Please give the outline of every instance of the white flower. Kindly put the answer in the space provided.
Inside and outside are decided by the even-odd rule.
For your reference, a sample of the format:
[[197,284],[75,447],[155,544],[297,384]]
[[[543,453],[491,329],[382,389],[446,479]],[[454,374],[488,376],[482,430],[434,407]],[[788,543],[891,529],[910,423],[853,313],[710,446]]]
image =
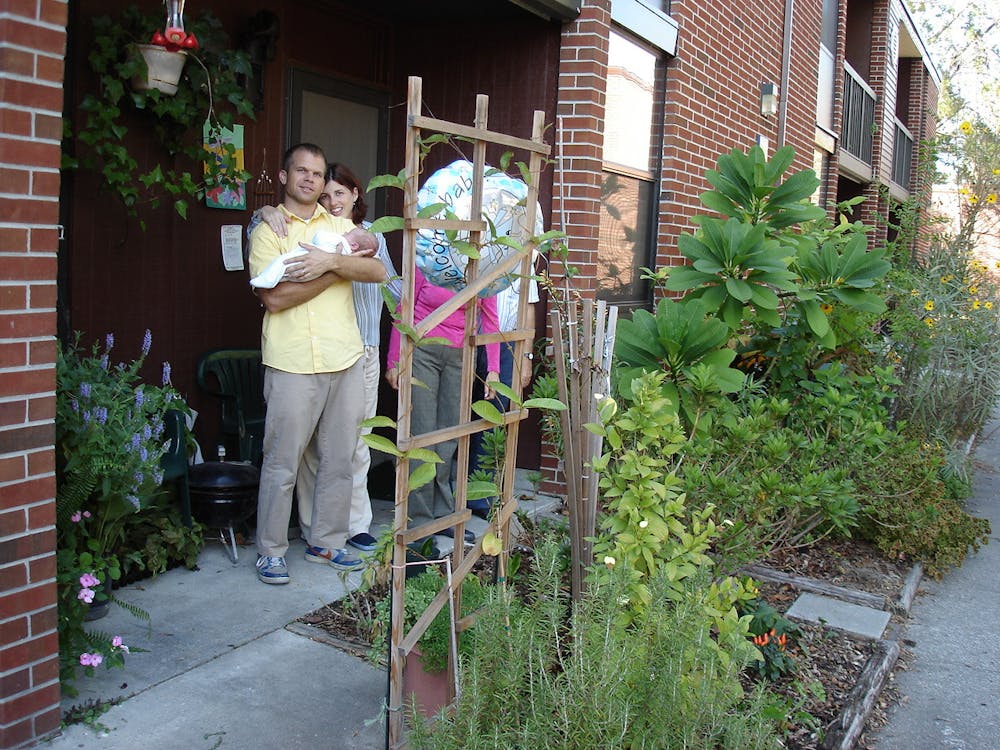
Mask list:
[[616,563],[616,559],[612,556],[608,555],[603,558],[604,563],[608,568],[612,568]]
[[639,522],[639,526],[642,530],[643,529],[647,528],[649,524],[647,520],[643,520]]
[[593,395],[595,400],[600,401],[604,399],[604,394],[595,392]]

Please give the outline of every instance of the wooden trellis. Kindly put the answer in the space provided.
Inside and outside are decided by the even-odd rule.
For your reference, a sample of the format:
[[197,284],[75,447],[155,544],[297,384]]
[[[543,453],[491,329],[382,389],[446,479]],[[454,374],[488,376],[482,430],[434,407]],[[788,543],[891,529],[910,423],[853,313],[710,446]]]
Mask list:
[[[517,272],[520,288],[517,330],[487,335],[477,333],[476,304],[467,306],[463,350],[459,424],[420,435],[410,435],[413,341],[401,335],[397,427],[397,446],[405,455],[397,464],[393,537],[392,596],[388,732],[389,748],[405,747],[403,673],[404,660],[441,609],[451,601],[459,614],[461,584],[483,552],[481,536],[467,552],[461,541],[471,513],[467,507],[469,436],[495,426],[482,419],[470,420],[476,346],[497,342],[515,342],[515,363],[519,363],[534,332],[525,328],[533,241],[525,242],[524,253],[517,253],[480,276],[477,262],[470,258],[466,272],[466,287],[418,324],[414,324],[414,280],[417,232],[421,229],[466,231],[474,245],[489,239],[487,222],[481,218],[487,145],[527,151],[530,179],[525,209],[525,227],[536,226],[539,174],[550,147],[543,142],[544,112],[534,111],[531,139],[518,138],[487,130],[488,96],[477,95],[475,121],[472,127],[422,116],[422,79],[410,76],[408,83],[408,108],[405,150],[404,229],[402,276],[401,323],[423,336],[505,273]],[[472,208],[469,219],[425,219],[417,217],[417,197],[421,175],[421,143],[423,131],[459,137],[471,143],[473,152]],[[404,452],[458,439],[458,471],[454,488],[455,506],[454,513],[414,528],[408,526],[409,463]],[[409,631],[404,633],[405,567],[408,544],[450,528],[454,530],[453,574]],[[507,427],[505,457],[500,482],[500,502],[491,524],[503,543],[499,570],[506,575],[510,520],[517,506],[513,493],[519,423],[528,413],[513,402],[503,417]],[[448,668],[453,700],[454,696],[457,654],[452,650]],[[454,644],[469,623],[460,619],[455,625]],[[520,379],[513,377],[512,389],[520,397]]]

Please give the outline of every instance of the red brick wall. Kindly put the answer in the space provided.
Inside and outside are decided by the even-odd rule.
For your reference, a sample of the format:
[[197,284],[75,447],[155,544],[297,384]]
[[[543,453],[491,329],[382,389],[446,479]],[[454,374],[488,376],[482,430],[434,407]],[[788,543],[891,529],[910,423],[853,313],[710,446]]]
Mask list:
[[[555,157],[558,162],[553,188],[553,225],[566,232],[571,253],[571,262],[580,272],[574,279],[574,287],[582,293],[592,292],[596,287],[595,273],[598,256],[598,236],[602,178],[603,137],[610,23],[610,0],[591,0],[585,3],[579,18],[564,27],[561,46],[556,130]],[[561,272],[556,263],[553,273]]]
[[[586,296],[595,296],[602,178],[603,139],[610,25],[610,0],[585,0],[579,17],[564,26],[561,44],[556,126],[553,156],[558,162],[553,182],[552,227],[567,233],[566,244],[570,250],[567,264],[578,270],[571,283],[573,289]],[[542,449],[541,468],[546,478],[541,487],[543,491],[559,493],[564,492],[564,477],[559,467],[560,458],[552,446],[546,445]],[[550,271],[557,286],[561,283],[565,268],[559,261],[550,262]]]
[[4,197],[0,198],[0,360],[0,694],[0,749],[22,747],[57,730],[60,722],[55,593],[54,468],[56,255],[58,248],[59,176],[63,76],[67,6],[65,0],[7,0],[0,23],[0,171]]
[[757,135],[769,138],[771,155],[779,145],[793,145],[797,155],[792,170],[811,168],[816,117],[816,96],[822,0],[794,3],[789,82],[779,94],[786,103],[785,144],[778,143],[779,117],[760,115],[760,83],[782,84],[782,50],[785,0],[759,0],[750,4],[737,0],[707,4],[698,0],[674,0],[670,12],[680,25],[677,54],[667,67],[663,167],[657,259],[658,266],[676,265],[682,261],[677,250],[677,236],[693,229],[691,217],[705,211],[698,196],[710,187],[704,173],[715,168],[718,156],[735,148],[745,151],[755,144]]

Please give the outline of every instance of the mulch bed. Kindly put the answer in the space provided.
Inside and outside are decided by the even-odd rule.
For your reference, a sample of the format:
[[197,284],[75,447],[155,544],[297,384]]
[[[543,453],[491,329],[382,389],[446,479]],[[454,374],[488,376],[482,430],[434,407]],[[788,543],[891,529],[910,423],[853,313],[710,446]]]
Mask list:
[[[771,690],[783,698],[788,708],[785,723],[785,746],[791,750],[821,750],[824,731],[836,721],[850,701],[850,695],[869,659],[877,651],[874,643],[819,624],[799,623],[803,636],[788,648],[796,666],[795,672],[772,683]],[[908,561],[888,561],[870,545],[856,540],[824,540],[806,549],[773,555],[757,564],[787,574],[814,579],[849,589],[885,596],[888,602],[897,601],[911,567]],[[333,642],[350,644],[347,649],[364,656],[367,612],[373,613],[373,602],[386,595],[385,587],[377,588],[328,604],[302,617],[299,622],[319,629],[330,635]],[[784,614],[800,593],[792,584],[760,582],[761,596],[778,611]],[[891,675],[867,720],[866,733],[886,724],[886,707],[898,701]],[[894,614],[889,628],[898,627],[904,620]],[[855,748],[863,749],[868,745],[863,733]],[[751,687],[753,682],[748,675],[744,686]],[[905,664],[907,656],[904,648],[900,661]]]

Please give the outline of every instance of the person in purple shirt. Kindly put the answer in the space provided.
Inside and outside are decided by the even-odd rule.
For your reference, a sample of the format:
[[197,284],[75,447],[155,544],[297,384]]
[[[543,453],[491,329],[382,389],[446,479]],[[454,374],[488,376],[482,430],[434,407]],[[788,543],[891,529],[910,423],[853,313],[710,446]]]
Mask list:
[[[431,337],[443,337],[449,344],[434,344],[416,347],[413,353],[412,377],[424,385],[412,388],[411,434],[418,435],[459,424],[459,398],[462,376],[462,346],[465,329],[465,306],[454,312],[427,334]],[[416,526],[454,512],[454,499],[450,478],[457,445],[457,440],[449,440],[432,447],[442,460],[438,465],[435,479],[410,493],[408,506],[410,525]],[[414,321],[418,323],[454,295],[452,291],[429,283],[419,270],[415,269],[414,286]],[[476,299],[480,333],[498,333],[498,322],[495,297]],[[398,389],[398,366],[400,346],[400,332],[394,327],[391,332],[386,365],[386,379],[394,389]],[[487,368],[486,383],[498,381],[499,361],[499,344],[486,345]],[[471,543],[475,538],[471,531],[466,530],[465,541]],[[493,399],[493,389],[487,386],[485,398]],[[410,470],[415,470],[419,464],[413,461]],[[451,537],[451,528],[442,534]]]

